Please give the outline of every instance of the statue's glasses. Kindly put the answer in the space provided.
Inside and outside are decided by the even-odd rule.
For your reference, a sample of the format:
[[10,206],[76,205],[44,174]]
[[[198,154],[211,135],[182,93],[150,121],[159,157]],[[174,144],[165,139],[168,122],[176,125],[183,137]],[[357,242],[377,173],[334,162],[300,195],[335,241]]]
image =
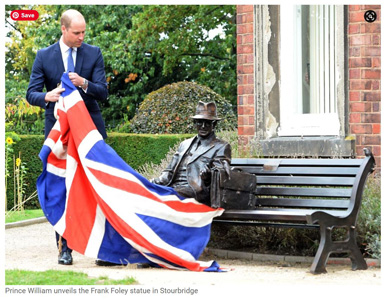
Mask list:
[[209,120],[195,120],[195,125],[199,126],[203,126],[203,125],[207,127],[208,127],[216,122],[217,121]]

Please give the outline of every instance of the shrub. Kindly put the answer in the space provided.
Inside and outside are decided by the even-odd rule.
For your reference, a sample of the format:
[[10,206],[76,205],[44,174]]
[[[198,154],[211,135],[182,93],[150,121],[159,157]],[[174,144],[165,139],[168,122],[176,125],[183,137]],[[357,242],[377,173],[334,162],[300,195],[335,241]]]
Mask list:
[[209,102],[213,101],[217,104],[218,114],[223,120],[218,123],[217,130],[235,129],[237,120],[234,112],[231,103],[227,100],[207,87],[191,82],[178,82],[164,87],[149,94],[144,100],[140,106],[139,110],[135,116],[131,121],[131,128],[134,133],[195,133],[195,128],[191,118],[195,113],[198,101]]
[[381,179],[378,173],[377,175],[369,177],[364,191],[362,205],[359,213],[358,222],[358,241],[363,247],[365,252],[371,257],[381,259]]
[[[155,164],[159,164],[171,147],[192,135],[154,135],[144,134],[140,135],[130,134],[123,134],[111,133],[106,141],[130,166],[137,170],[147,162],[151,162]],[[44,136],[40,135],[31,135],[25,136],[21,135],[19,141],[13,145],[13,153],[20,153],[21,157],[21,161],[27,162],[28,171],[25,176],[25,196],[29,197],[36,191],[36,181],[42,170],[42,164],[38,156],[44,141]],[[14,191],[14,187],[13,182],[9,181],[6,190],[8,203],[8,207],[13,207]],[[39,202],[37,196],[24,205],[26,209],[39,208]],[[14,177],[11,169],[11,170],[10,178]]]
[[171,147],[183,140],[192,136],[190,135],[162,135],[140,134],[132,134],[114,133],[109,135],[106,141],[118,154],[126,162],[133,168],[137,170],[143,165],[148,162],[159,164]]
[[[41,148],[44,141],[44,135],[20,135],[20,140],[13,146],[15,154],[19,155],[22,162],[27,162],[27,166],[28,170],[26,174],[24,179],[25,187],[25,191],[24,195],[27,197],[34,194],[36,187],[36,181],[39,175],[41,174],[42,166],[39,156],[38,156]],[[13,207],[13,202],[15,190],[13,189],[15,188],[13,182],[9,182],[9,184],[7,187],[7,191],[8,208]],[[35,197],[25,204],[25,208],[38,208],[38,199]],[[13,175],[11,173],[11,178]]]

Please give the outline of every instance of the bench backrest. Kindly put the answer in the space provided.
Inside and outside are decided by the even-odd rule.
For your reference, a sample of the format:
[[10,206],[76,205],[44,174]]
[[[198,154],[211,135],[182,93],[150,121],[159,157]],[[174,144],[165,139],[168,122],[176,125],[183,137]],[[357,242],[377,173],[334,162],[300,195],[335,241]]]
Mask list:
[[232,159],[232,166],[256,175],[257,181],[256,194],[256,207],[261,209],[270,208],[328,209],[343,210],[358,210],[361,200],[364,185],[368,174],[373,171],[374,165],[374,159],[371,151],[365,150],[366,155],[364,159],[239,159],[241,158]]

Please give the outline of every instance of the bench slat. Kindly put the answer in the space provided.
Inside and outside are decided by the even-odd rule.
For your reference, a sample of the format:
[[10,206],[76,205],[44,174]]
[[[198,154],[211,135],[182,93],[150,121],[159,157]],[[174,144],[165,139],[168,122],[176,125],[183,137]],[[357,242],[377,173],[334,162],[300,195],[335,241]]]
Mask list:
[[257,184],[264,185],[264,184],[287,185],[316,185],[321,186],[325,185],[334,186],[353,186],[355,180],[354,177],[306,177],[296,176],[298,177],[292,176],[261,176],[257,175]]
[[264,168],[259,166],[243,166],[243,168],[240,166],[236,166],[246,172],[259,175],[277,175],[281,174],[286,175],[294,175],[294,176],[298,175],[313,176],[318,175],[333,176],[337,175],[350,176],[356,176],[357,172],[358,172],[358,168],[354,167],[308,167],[304,166],[296,167],[287,167],[279,166],[277,170],[273,171],[269,170],[264,170]]
[[[353,166],[357,167],[361,165],[363,161],[362,159],[278,159],[278,162],[280,162],[280,165],[295,166]],[[231,162],[231,166],[238,165],[254,165],[254,166],[258,165],[262,166],[265,164],[273,162],[273,159],[244,158],[233,158]]]
[[309,188],[287,187],[257,187],[256,191],[257,195],[266,195],[271,196],[269,195],[284,196],[295,196],[316,197],[350,197],[352,191],[351,189],[333,188]]
[[297,221],[291,222],[286,222],[286,223],[278,221],[274,222],[270,221],[265,221],[265,222],[257,220],[251,221],[253,220],[247,221],[239,220],[233,219],[235,220],[221,220],[216,218],[212,221],[215,223],[218,223],[232,225],[253,226],[273,227],[276,228],[300,228],[315,229],[319,229],[319,225],[313,224],[302,223],[295,222]]
[[267,207],[292,207],[297,208],[295,207],[303,208],[307,207],[312,208],[348,208],[350,201],[348,200],[335,200],[329,199],[331,200],[323,199],[300,199],[278,198],[257,198],[257,202],[256,205],[259,206],[261,205]]
[[302,210],[298,209],[292,210],[291,209],[285,210],[257,210],[228,210],[216,219],[228,220],[232,219],[247,220],[253,220],[276,221],[289,221],[306,222],[306,216],[318,211],[326,212],[333,216],[342,217],[346,216],[347,212],[342,210]]

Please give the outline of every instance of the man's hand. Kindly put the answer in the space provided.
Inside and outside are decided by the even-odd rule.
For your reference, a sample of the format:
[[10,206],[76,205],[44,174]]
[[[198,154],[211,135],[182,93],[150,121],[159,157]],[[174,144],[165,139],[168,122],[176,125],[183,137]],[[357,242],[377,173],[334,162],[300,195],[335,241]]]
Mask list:
[[74,72],[70,72],[69,74],[69,78],[74,85],[74,86],[78,87],[82,86],[84,82],[84,78],[80,76],[76,73]]
[[61,93],[66,90],[60,86],[58,86],[58,87],[54,89],[49,92],[46,93],[45,97],[45,101],[48,102],[56,102],[58,101],[61,94]]

